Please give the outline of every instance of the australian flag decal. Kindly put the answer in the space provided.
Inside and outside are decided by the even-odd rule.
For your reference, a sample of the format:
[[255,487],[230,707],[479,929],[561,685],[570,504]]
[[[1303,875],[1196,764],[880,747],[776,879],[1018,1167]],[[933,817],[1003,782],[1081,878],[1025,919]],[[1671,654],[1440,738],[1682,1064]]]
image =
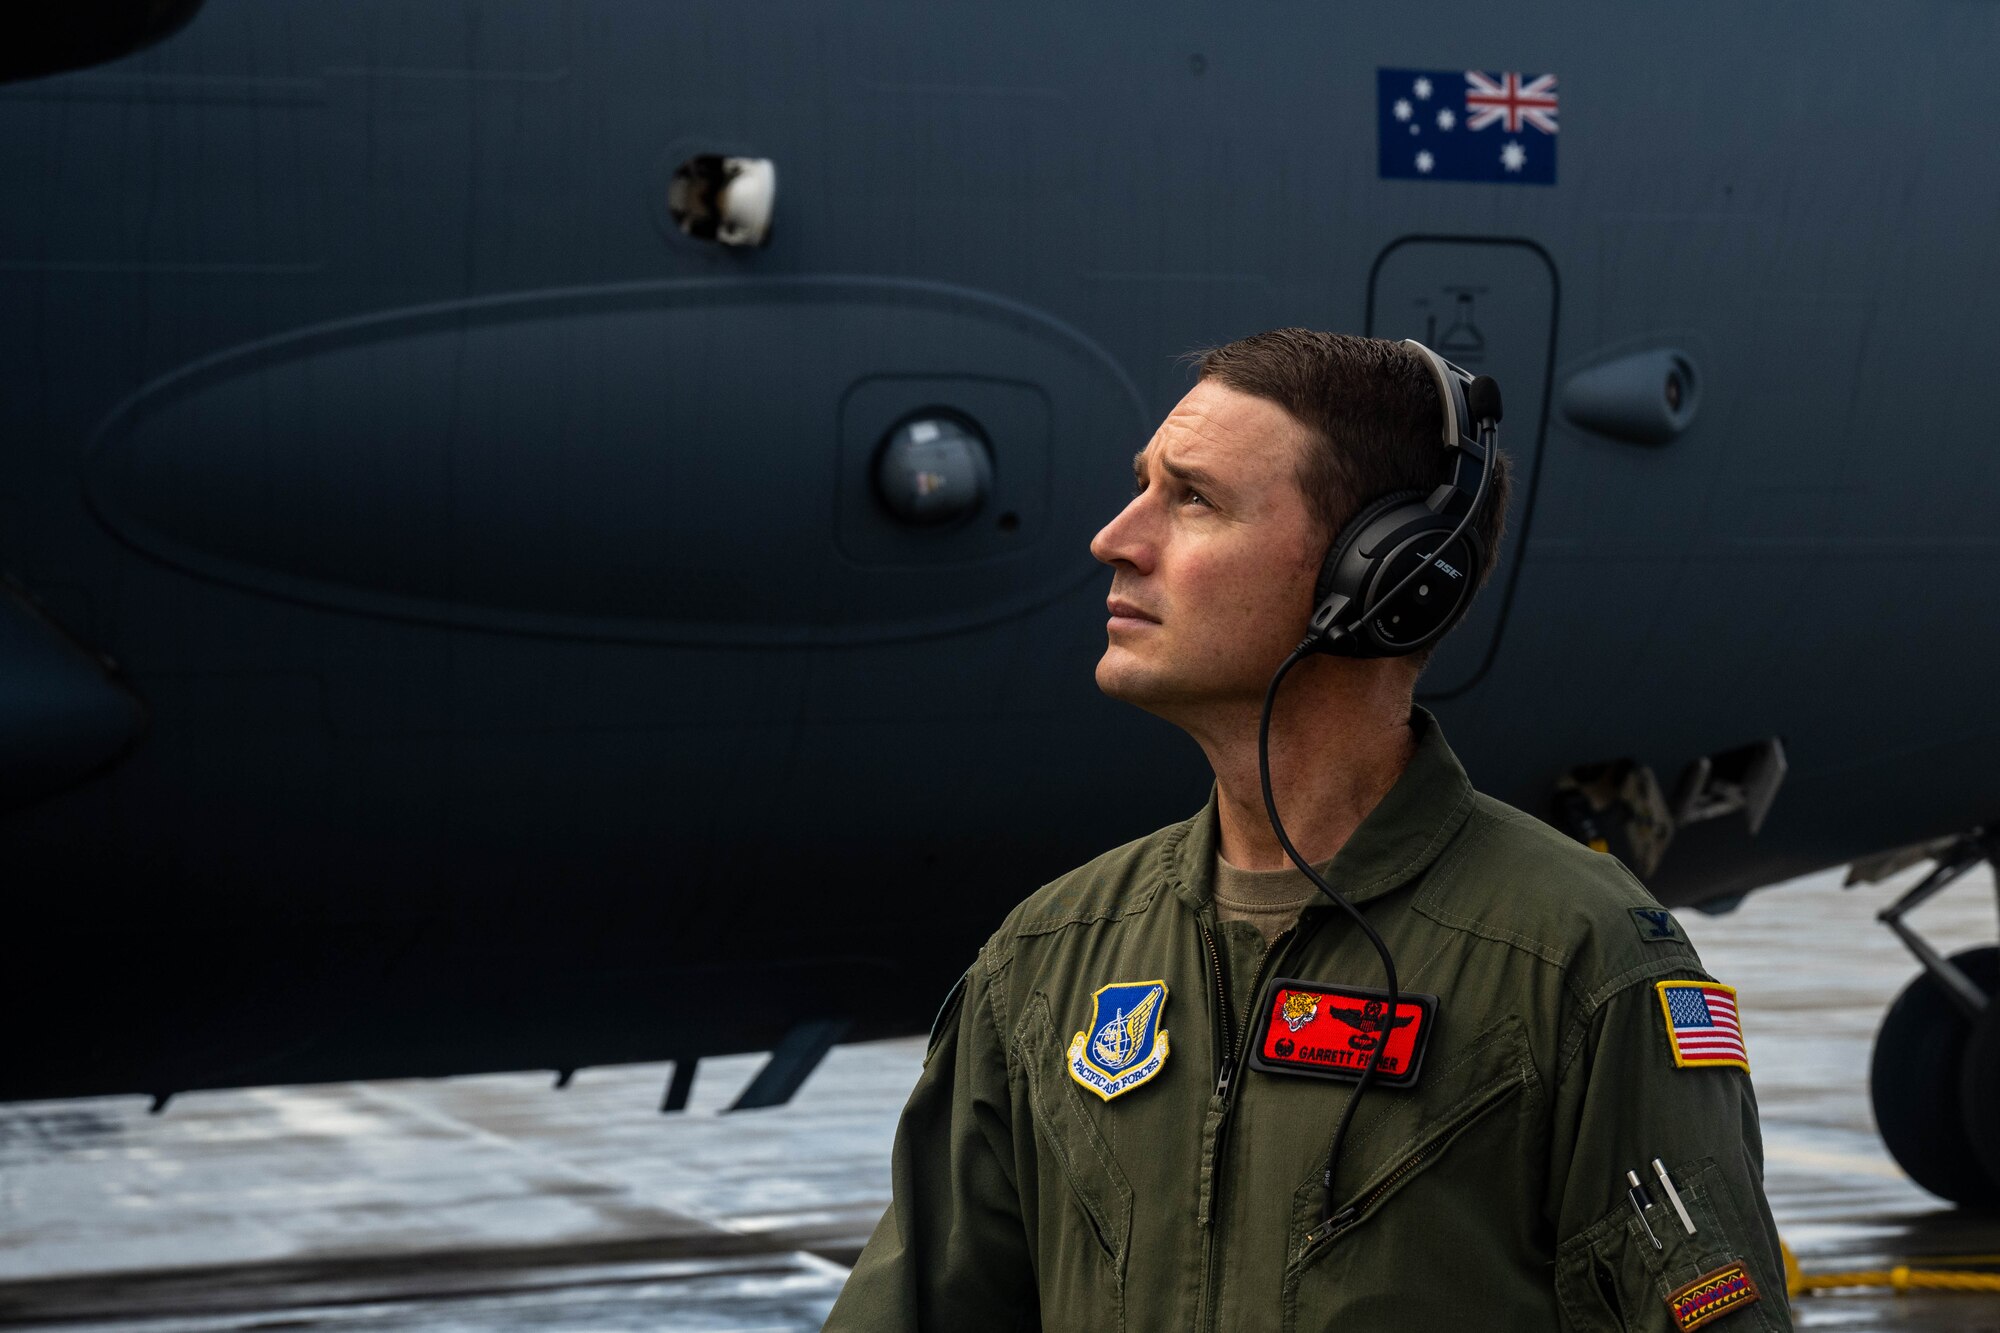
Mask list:
[[1557,81],[1554,74],[1378,68],[1379,177],[1383,178],[1553,185],[1556,181]]

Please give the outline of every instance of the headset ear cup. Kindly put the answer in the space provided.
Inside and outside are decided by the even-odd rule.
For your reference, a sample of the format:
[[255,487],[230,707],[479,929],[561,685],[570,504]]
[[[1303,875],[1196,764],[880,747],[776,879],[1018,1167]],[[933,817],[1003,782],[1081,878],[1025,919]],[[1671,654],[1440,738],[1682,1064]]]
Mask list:
[[[1334,591],[1335,575],[1350,547],[1359,539],[1373,520],[1392,508],[1409,503],[1423,504],[1425,493],[1417,490],[1405,490],[1387,494],[1364,506],[1343,526],[1324,558],[1314,589],[1313,606],[1318,609]],[[1351,596],[1357,596],[1359,589],[1341,589]]]

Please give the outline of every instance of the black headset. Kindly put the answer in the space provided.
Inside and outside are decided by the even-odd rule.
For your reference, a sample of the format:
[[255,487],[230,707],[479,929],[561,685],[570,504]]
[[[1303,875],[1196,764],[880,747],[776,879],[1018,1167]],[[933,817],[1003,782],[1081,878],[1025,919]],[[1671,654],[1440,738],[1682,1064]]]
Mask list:
[[[1488,556],[1473,525],[1486,504],[1501,415],[1500,392],[1491,377],[1475,377],[1413,340],[1401,344],[1423,358],[1438,388],[1443,408],[1443,442],[1453,461],[1452,477],[1426,497],[1415,489],[1392,493],[1368,503],[1341,528],[1322,563],[1307,635],[1277,669],[1267,689],[1259,725],[1259,773],[1267,815],[1277,838],[1292,863],[1355,923],[1373,945],[1384,967],[1389,1018],[1397,1014],[1399,987],[1393,956],[1373,925],[1305,860],[1283,828],[1270,781],[1269,732],[1274,702],[1283,679],[1293,666],[1314,651],[1364,658],[1408,655],[1430,646],[1458,622],[1469,607]],[[1355,1209],[1335,1213],[1335,1168],[1357,1105],[1374,1079],[1387,1039],[1375,1041],[1369,1061],[1341,1113],[1324,1164],[1321,1221],[1309,1241],[1348,1223]]]
[[1390,493],[1363,506],[1342,528],[1326,554],[1316,584],[1308,641],[1316,651],[1363,658],[1408,655],[1432,645],[1459,621],[1469,607],[1489,556],[1474,525],[1486,499],[1501,412],[1499,389],[1489,376],[1474,376],[1411,339],[1400,344],[1422,358],[1438,388],[1443,410],[1442,440],[1453,461],[1452,477],[1427,496],[1415,489]]

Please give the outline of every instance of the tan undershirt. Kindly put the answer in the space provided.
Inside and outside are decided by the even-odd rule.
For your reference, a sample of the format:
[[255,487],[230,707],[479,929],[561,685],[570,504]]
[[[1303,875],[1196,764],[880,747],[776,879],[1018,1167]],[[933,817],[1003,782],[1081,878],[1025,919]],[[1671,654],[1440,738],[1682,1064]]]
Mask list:
[[[1218,853],[1215,858],[1215,901],[1219,921],[1246,921],[1255,926],[1268,942],[1296,923],[1303,908],[1320,892],[1295,866],[1276,871],[1246,871],[1227,863]],[[1332,859],[1313,867],[1323,877],[1329,872]]]

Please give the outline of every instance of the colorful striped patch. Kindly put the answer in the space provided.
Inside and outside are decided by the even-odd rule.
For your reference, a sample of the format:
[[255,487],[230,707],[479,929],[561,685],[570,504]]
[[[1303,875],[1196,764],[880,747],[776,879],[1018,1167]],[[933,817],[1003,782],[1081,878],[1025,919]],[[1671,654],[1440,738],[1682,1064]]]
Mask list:
[[1700,1328],[1737,1309],[1757,1302],[1761,1296],[1745,1267],[1739,1260],[1704,1275],[1669,1294],[1666,1300],[1677,1328],[1683,1333]]

